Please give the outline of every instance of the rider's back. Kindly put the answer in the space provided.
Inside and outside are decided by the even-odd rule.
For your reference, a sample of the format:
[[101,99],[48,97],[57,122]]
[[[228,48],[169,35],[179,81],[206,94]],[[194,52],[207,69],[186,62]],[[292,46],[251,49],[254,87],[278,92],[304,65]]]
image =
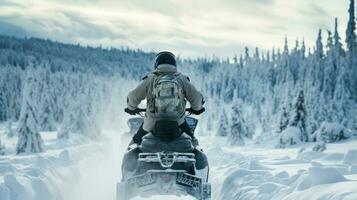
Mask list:
[[[202,109],[204,100],[202,95],[190,82],[188,77],[178,72],[175,66],[167,64],[160,64],[155,70],[155,71],[145,76],[140,84],[128,94],[128,108],[135,109],[142,99],[147,98],[147,109],[143,128],[147,131],[152,131],[155,127],[157,121],[165,119],[169,121],[175,121],[179,125],[184,124],[186,100],[190,102],[191,107],[195,110],[198,110]],[[162,88],[156,86],[160,82],[166,82]],[[162,96],[158,95],[162,91],[166,94]],[[177,98],[177,101],[170,101],[174,98]],[[163,91],[170,85],[169,90]],[[169,80],[164,81],[167,76]],[[165,102],[165,98],[167,98],[168,102]],[[169,92],[171,89],[172,93]]]

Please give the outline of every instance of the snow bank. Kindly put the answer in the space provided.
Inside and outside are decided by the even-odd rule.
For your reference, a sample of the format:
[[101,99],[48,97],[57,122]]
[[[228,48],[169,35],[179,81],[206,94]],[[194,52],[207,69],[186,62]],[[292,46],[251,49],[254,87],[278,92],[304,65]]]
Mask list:
[[[56,132],[43,132],[42,135],[45,141],[47,151],[39,154],[18,155],[14,155],[14,148],[7,156],[0,156],[0,200],[60,200],[64,199],[68,200],[66,194],[73,194],[75,189],[74,185],[77,185],[83,176],[78,164],[88,157],[92,157],[103,151],[101,139],[91,143],[83,138],[73,136],[70,140],[56,140]],[[12,139],[8,141],[6,142],[12,142]]]
[[314,141],[320,141],[328,143],[332,143],[338,141],[346,139],[350,137],[350,133],[345,127],[340,124],[336,123],[331,123],[326,122],[322,123],[319,129],[315,131],[315,132],[312,137]]
[[343,161],[344,163],[349,165],[356,164],[357,164],[357,149],[352,149],[354,150],[349,150],[345,156]]
[[249,169],[252,170],[269,170],[271,169],[263,165],[257,160],[251,160],[249,164]]
[[75,168],[71,168],[72,164],[68,157],[66,158],[63,156],[69,153],[66,149],[56,154],[43,154],[22,156],[18,156],[15,158],[6,157],[0,160],[0,177],[4,177],[0,182],[0,200],[24,200],[53,199],[62,199],[62,193],[60,186],[66,180],[74,180],[73,177],[77,177],[78,173]]
[[[246,185],[245,181],[249,181],[251,185],[252,184],[256,185],[260,183],[263,183],[264,181],[260,180],[264,177],[272,177],[272,175],[268,172],[260,170],[260,171],[256,170],[238,169],[229,175],[228,175],[221,186],[221,189],[219,194],[218,199],[236,199],[240,194],[245,193],[247,192],[245,187],[242,187],[242,185]],[[256,196],[258,192],[253,194],[248,193],[244,195],[249,195],[249,197],[247,196],[244,198],[250,199],[254,196]]]
[[333,183],[339,182],[346,181],[346,180],[342,174],[337,170],[333,168],[313,167],[308,170],[307,174],[302,175],[298,181],[297,180],[298,183],[297,190],[305,190],[309,188],[317,185]]
[[282,132],[280,137],[279,142],[280,147],[284,148],[285,146],[289,146],[301,143],[301,139],[300,141],[301,136],[301,132],[299,128],[297,127],[291,126],[293,127],[289,127]]
[[233,161],[235,158],[232,153],[237,152],[241,161],[235,167],[223,168],[214,168],[215,172],[211,174],[213,182],[220,179],[215,176],[226,176],[217,189],[213,189],[214,194],[212,199],[224,200],[228,199],[261,200],[302,200],[309,199],[340,200],[344,199],[353,200],[357,199],[357,187],[356,183],[357,179],[357,150],[345,148],[352,148],[357,145],[357,141],[349,141],[349,145],[344,143],[331,145],[325,152],[320,152],[312,151],[313,144],[304,144],[304,147],[309,150],[299,152],[300,146],[284,149],[271,149],[267,148],[260,149],[249,147],[248,146],[234,149],[228,149],[222,148],[219,154],[221,158],[230,157]]

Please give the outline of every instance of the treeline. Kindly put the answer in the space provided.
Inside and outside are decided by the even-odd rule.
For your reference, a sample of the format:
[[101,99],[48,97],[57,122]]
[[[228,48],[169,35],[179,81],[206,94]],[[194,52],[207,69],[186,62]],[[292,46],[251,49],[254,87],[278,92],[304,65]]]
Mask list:
[[[247,48],[244,55],[228,60],[221,60],[217,58],[178,59],[179,70],[190,76],[193,83],[203,92],[206,99],[207,112],[202,116],[200,134],[216,134],[227,138],[228,142],[233,145],[243,145],[246,139],[253,139],[257,142],[274,138],[283,146],[299,142],[316,141],[325,138],[321,132],[334,123],[344,128],[344,132],[357,130],[356,108],[357,98],[357,49],[355,29],[354,1],[351,0],[350,18],[346,32],[346,43],[347,49],[343,49],[343,43],[340,38],[337,19],[333,31],[326,31],[327,41],[322,41],[322,30],[318,31],[315,47],[311,49],[306,47],[303,41],[297,41],[293,47],[289,48],[286,38],[283,50],[278,49],[262,52],[258,48],[253,51]],[[58,130],[58,138],[68,137],[70,133],[78,132],[91,137],[97,137],[100,131],[100,118],[104,113],[112,117],[121,116],[127,93],[145,73],[152,71],[155,54],[126,48],[118,49],[107,49],[65,44],[33,38],[19,38],[0,36],[0,121],[17,122],[20,126],[17,132],[19,139],[18,153],[26,151],[28,138],[37,138],[37,148],[33,148],[28,151],[42,151],[41,142],[38,131]],[[348,133],[338,137],[328,137],[330,141],[348,138]],[[124,102],[120,107],[117,102]]]
[[[240,135],[233,138],[240,138],[241,142],[229,140],[233,144],[242,144],[245,138],[252,138],[253,132],[259,140],[275,138],[280,142],[280,147],[301,142],[324,140],[326,134],[341,136],[328,136],[336,139],[327,141],[330,142],[351,137],[357,132],[357,46],[355,28],[354,1],[352,0],[349,11],[350,18],[346,32],[346,50],[343,47],[338,30],[338,22],[336,18],[333,31],[326,30],[327,41],[322,41],[322,30],[319,29],[314,49],[306,48],[304,41],[297,40],[293,48],[289,48],[286,38],[283,50],[276,49],[263,53],[256,49],[252,55],[247,47],[245,54],[235,59],[235,66],[215,67],[212,73],[213,80],[206,82],[205,89],[211,96],[211,106],[222,108],[220,112],[214,112],[211,121],[218,120],[218,135]],[[326,127],[341,127],[345,128],[342,130],[335,128],[326,129]],[[241,112],[236,111],[237,104],[241,106]],[[237,132],[235,127],[240,127],[241,131]],[[236,121],[237,115],[242,119]]]

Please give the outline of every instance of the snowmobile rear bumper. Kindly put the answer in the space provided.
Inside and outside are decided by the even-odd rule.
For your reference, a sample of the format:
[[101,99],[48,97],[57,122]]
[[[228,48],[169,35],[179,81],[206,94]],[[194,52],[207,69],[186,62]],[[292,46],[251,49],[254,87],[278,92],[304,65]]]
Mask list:
[[117,183],[117,200],[128,200],[133,197],[137,196],[141,196],[145,197],[155,195],[174,195],[178,196],[185,195],[190,195],[200,200],[209,200],[211,196],[211,185],[208,183],[204,183],[201,178],[187,173],[183,170],[174,170],[169,169],[165,170],[150,170],[143,174],[135,176],[131,178],[124,182]]

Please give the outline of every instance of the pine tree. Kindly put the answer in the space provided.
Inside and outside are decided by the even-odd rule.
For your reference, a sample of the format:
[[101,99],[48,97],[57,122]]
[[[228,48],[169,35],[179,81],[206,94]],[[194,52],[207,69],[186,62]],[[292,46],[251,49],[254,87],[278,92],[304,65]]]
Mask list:
[[288,41],[287,36],[285,36],[284,45],[284,49],[283,54],[287,54],[288,55],[289,54]]
[[241,68],[245,67],[244,66],[244,62],[242,54],[239,58],[239,62],[238,66]]
[[285,106],[282,109],[282,111],[279,124],[279,131],[280,133],[286,129],[288,127],[289,123],[289,115]]
[[0,139],[0,156],[3,155],[5,155],[6,148],[5,145],[2,144],[1,137]]
[[[351,89],[353,88],[350,78],[350,75],[347,67],[345,66],[341,66],[337,78],[336,88],[335,90],[334,97],[333,101],[335,105],[335,109],[336,113],[334,113],[333,117],[335,118],[337,122],[342,123],[340,124],[346,123],[350,120],[349,118],[350,114],[349,114],[352,110],[350,106],[354,104],[351,102],[352,98],[352,93]],[[347,62],[345,62],[344,65],[347,65]],[[353,120],[354,117],[350,118]]]
[[306,129],[306,112],[305,105],[304,94],[303,90],[300,90],[294,106],[294,109],[293,116],[290,122],[290,126],[298,127],[300,129],[301,133],[301,141],[303,141],[307,142],[309,138]]
[[313,81],[315,82],[314,85],[318,87],[321,93],[323,91],[324,87],[324,62],[323,58],[324,56],[322,40],[322,32],[319,28],[318,35],[316,42],[316,47],[314,65],[315,65],[313,71],[312,70],[313,76]]
[[224,109],[221,113],[219,123],[219,127],[217,133],[218,136],[227,136],[229,131],[229,127],[227,114],[225,110]]
[[354,50],[355,49],[356,41],[356,35],[355,31],[356,27],[355,8],[355,4],[354,0],[350,0],[349,11],[348,9],[349,14],[349,18],[347,26],[346,35],[346,40],[347,48],[352,58]]
[[[327,60],[326,64],[323,69],[324,71],[324,79],[323,83],[324,87],[323,93],[324,102],[330,101],[328,100],[333,98],[335,83],[335,74],[336,62],[337,62],[334,57],[334,45],[333,41],[332,34],[330,31],[326,31],[328,32],[327,46],[326,44],[327,53],[326,54]],[[328,106],[330,105],[325,105]]]
[[[35,99],[33,90],[35,90],[33,82],[34,82],[34,77],[33,79],[32,74],[28,74],[28,76],[25,85],[21,113],[18,125],[18,140],[16,150],[16,154],[27,153],[38,153],[43,151],[43,141],[38,131],[37,126],[37,122],[34,108],[34,104],[33,99]],[[32,73],[31,69],[28,73]]]
[[336,17],[335,19],[334,36],[333,35],[334,41],[334,55],[335,53],[334,57],[339,58],[339,57],[344,55],[344,51],[342,47],[342,43],[340,41],[341,39],[339,35],[338,28],[338,20]]
[[57,136],[58,139],[68,139],[69,137],[69,133],[73,130],[72,125],[73,127],[72,123],[75,121],[75,117],[73,115],[73,111],[69,110],[66,110],[64,116],[63,120],[61,124],[58,129]]
[[6,137],[14,137],[15,133],[12,128],[12,120],[10,120],[7,122],[5,134],[8,136]]
[[250,61],[249,48],[247,47],[245,47],[245,52],[244,59],[246,64],[249,63],[250,63]]
[[95,117],[96,104],[97,104],[99,100],[93,98],[94,94],[93,90],[95,90],[95,85],[90,85],[89,81],[89,77],[82,76],[75,79],[76,83],[76,87],[70,89],[65,98],[67,103],[66,104],[66,108],[64,112],[64,118],[59,128],[57,136],[59,138],[68,138],[70,133],[78,133],[91,138],[97,138],[100,133],[100,130]]
[[39,100],[40,102],[38,110],[39,111],[38,118],[39,127],[41,131],[52,131],[56,130],[56,125],[53,112],[53,99],[51,95],[52,93],[50,86],[50,72],[48,69],[44,69],[39,72],[40,78],[39,82],[39,86],[40,94],[39,93],[40,98]]
[[244,139],[245,138],[249,138],[252,134],[247,126],[244,118],[242,114],[241,107],[238,105],[232,107],[231,122],[230,131],[228,139],[230,145],[236,145],[241,146],[245,144]]
[[357,86],[356,88],[357,82],[357,78],[356,80],[357,72],[357,46],[356,27],[355,7],[355,3],[354,0],[350,0],[349,11],[348,9],[349,14],[349,18],[346,31],[346,42],[348,53],[348,62],[347,60],[349,72],[348,71],[351,84],[355,86],[354,87],[350,89],[352,90],[352,94],[351,95],[355,98],[357,98]]
[[315,54],[318,59],[322,59],[323,57],[323,50],[322,37],[322,33],[321,29],[319,29],[318,34],[318,36],[316,42],[316,50]]
[[302,55],[301,59],[304,60],[305,59],[306,47],[304,39],[302,40],[302,44],[301,51]]
[[2,84],[6,85],[5,84],[0,82],[0,121],[5,121],[7,117],[6,114],[7,107],[6,104],[5,89],[6,88],[1,87],[1,83]]
[[258,47],[256,47],[255,50],[254,58],[256,62],[259,62],[260,58],[260,55]]

